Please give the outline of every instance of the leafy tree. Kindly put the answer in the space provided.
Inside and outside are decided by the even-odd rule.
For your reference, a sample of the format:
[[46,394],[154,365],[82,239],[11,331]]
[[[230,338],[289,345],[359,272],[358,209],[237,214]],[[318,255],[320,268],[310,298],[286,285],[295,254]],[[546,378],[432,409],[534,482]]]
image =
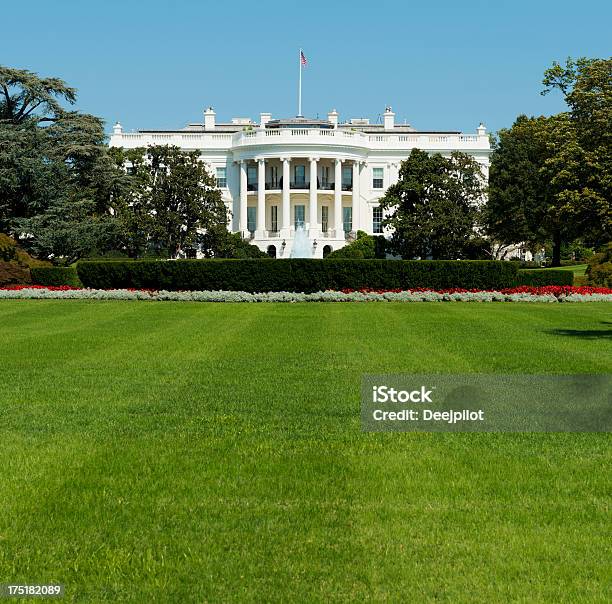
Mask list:
[[562,93],[569,108],[569,122],[575,133],[576,146],[580,149],[573,154],[576,162],[568,167],[563,164],[556,166],[560,172],[566,173],[575,167],[579,167],[583,190],[579,197],[574,193],[571,202],[574,206],[584,204],[580,216],[581,226],[590,243],[596,246],[609,241],[612,237],[612,58],[604,59],[581,58],[576,60],[568,58],[564,66],[555,62],[552,67],[546,70],[543,81],[545,87],[541,94],[546,94],[555,89]]
[[17,237],[23,246],[35,253],[65,261],[76,258],[88,249],[100,249],[110,243],[110,227],[109,202],[117,183],[124,175],[110,159],[106,145],[102,119],[66,109],[64,104],[74,104],[77,92],[58,78],[42,78],[32,72],[0,66],[0,229]]
[[523,243],[541,246],[549,241],[552,245],[552,265],[560,266],[562,246],[579,240],[588,246],[597,246],[611,239],[612,232],[612,60],[584,59],[568,60],[564,66],[556,63],[544,73],[544,95],[556,88],[564,95],[570,111],[549,117],[528,118],[521,115],[510,129],[502,130],[491,158],[489,200],[485,213],[488,234],[493,238],[508,243]]
[[63,80],[56,78],[42,78],[30,71],[11,68],[0,65],[0,121],[14,124],[21,124],[29,120],[33,120],[37,123],[44,122],[54,122],[63,118],[65,111],[61,101],[74,104],[76,100],[76,90],[68,86]]
[[199,241],[200,245],[200,249],[204,256],[208,258],[260,258],[267,257],[266,253],[261,251],[258,247],[245,241],[239,233],[230,233],[225,225],[218,225],[210,228],[202,234]]
[[165,250],[172,257],[195,250],[203,233],[221,225],[226,226],[228,217],[227,209],[223,201],[215,179],[200,160],[198,151],[186,152],[175,146],[151,146],[144,150],[138,149],[129,151],[119,150],[114,151],[114,159],[119,165],[129,164],[130,185],[113,199],[113,207],[123,230],[124,244],[130,255],[140,255],[143,250],[152,245],[157,249]]
[[38,257],[48,258],[62,264],[70,264],[80,259],[114,247],[117,239],[117,225],[110,214],[96,215],[95,210],[95,202],[78,197],[70,200],[63,199],[53,202],[44,212],[33,217],[19,221],[22,229],[27,234],[22,240],[22,244]]
[[385,250],[386,242],[383,236],[372,236],[363,231],[358,231],[356,239],[343,247],[330,253],[326,258],[364,258],[368,259],[379,258],[385,258]]
[[457,152],[452,153],[450,158],[445,158],[438,154],[430,155],[425,151],[413,149],[409,158],[401,164],[398,182],[389,188],[379,203],[387,212],[387,217],[384,221],[385,225],[392,227],[393,233],[388,244],[388,250],[405,258],[426,257],[437,259],[454,259],[464,257],[467,244],[475,234],[475,227],[485,188],[480,167],[477,161],[468,155]]

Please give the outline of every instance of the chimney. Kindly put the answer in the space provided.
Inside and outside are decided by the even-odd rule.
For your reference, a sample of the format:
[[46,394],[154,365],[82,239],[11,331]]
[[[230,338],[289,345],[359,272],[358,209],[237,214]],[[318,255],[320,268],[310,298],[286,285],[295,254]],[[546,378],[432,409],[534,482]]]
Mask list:
[[264,129],[266,125],[271,119],[271,113],[260,113],[260,123],[259,128]]
[[209,106],[204,112],[204,129],[207,131],[215,130],[215,113],[212,107]]
[[330,112],[328,114],[328,121],[332,124],[334,128],[337,128],[338,122],[338,115],[339,115],[335,108]]
[[486,128],[482,122],[481,122],[478,128],[477,129],[477,133],[479,137],[487,136],[486,135]]
[[394,130],[394,122],[395,114],[390,106],[386,106],[384,114],[384,130]]

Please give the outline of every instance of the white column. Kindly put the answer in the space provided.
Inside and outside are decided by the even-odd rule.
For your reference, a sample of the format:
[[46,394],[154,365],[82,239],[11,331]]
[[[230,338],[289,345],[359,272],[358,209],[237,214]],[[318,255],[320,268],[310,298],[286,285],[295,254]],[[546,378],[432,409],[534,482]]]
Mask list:
[[265,160],[259,157],[258,162],[257,208],[256,221],[256,237],[261,238],[265,237]]
[[360,163],[357,161],[353,161],[353,174],[352,197],[352,231],[356,232],[361,228],[359,220],[360,208]]
[[317,196],[318,193],[317,188],[317,166],[318,158],[310,158],[310,183],[309,206],[309,238],[312,239],[318,236],[318,219]]
[[343,229],[342,204],[342,159],[336,159],[335,162],[334,187],[334,221],[335,237],[339,239],[344,238]]
[[239,230],[243,237],[248,235],[247,230],[247,162],[244,160],[240,160],[240,198],[239,221]]
[[282,159],[283,165],[282,171],[283,176],[282,201],[281,228],[281,232],[280,236],[287,239],[290,235],[290,164],[291,158],[285,158]]

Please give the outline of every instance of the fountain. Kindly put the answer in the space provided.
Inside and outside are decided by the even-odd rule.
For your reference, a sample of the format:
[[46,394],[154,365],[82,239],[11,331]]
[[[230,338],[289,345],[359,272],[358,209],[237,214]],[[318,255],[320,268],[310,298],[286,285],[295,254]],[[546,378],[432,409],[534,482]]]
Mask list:
[[293,244],[290,256],[292,258],[312,258],[312,245],[308,237],[307,232],[303,225],[298,225],[295,230]]

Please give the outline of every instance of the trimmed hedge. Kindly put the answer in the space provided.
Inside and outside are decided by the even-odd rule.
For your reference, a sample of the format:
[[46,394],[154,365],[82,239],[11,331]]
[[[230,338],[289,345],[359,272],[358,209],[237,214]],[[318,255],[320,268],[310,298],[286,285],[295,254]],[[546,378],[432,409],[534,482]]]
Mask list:
[[517,276],[516,264],[502,261],[418,261],[363,259],[328,259],[229,259],[117,262],[80,261],[77,266],[78,276],[86,287],[101,289],[126,288],[200,291],[205,290],[216,290],[258,292],[282,291],[307,293],[328,290],[357,289],[396,289],[419,288],[444,289],[458,287],[470,289],[497,289],[515,286]]
[[517,285],[534,286],[540,286],[557,285],[561,286],[573,284],[574,277],[572,271],[565,270],[543,269],[533,269],[531,270],[519,270],[517,277]]
[[82,285],[80,280],[74,267],[54,267],[34,267],[30,270],[32,278],[32,282],[37,285],[59,286],[64,285],[78,287]]

